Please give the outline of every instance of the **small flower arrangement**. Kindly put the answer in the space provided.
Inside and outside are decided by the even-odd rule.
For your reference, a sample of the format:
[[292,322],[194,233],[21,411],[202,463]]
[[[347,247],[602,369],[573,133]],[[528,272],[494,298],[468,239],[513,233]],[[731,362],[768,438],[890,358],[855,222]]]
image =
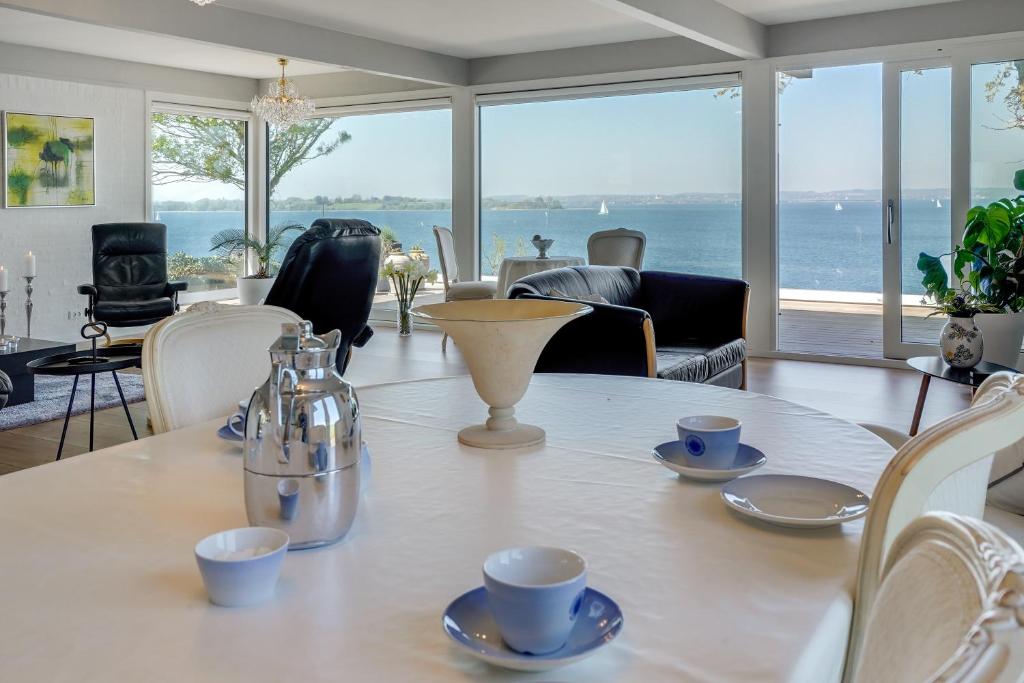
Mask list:
[[417,259],[411,259],[406,262],[397,264],[391,262],[385,263],[380,272],[382,276],[388,278],[392,284],[398,303],[398,327],[400,336],[408,336],[412,331],[412,323],[410,312],[414,299],[424,281],[434,284],[438,276],[437,270],[429,270],[426,264]]
[[961,318],[971,318],[980,313],[1001,312],[1000,307],[986,302],[966,288],[959,292],[951,288],[929,291],[927,295],[922,299],[922,303],[936,309],[928,316],[939,315]]

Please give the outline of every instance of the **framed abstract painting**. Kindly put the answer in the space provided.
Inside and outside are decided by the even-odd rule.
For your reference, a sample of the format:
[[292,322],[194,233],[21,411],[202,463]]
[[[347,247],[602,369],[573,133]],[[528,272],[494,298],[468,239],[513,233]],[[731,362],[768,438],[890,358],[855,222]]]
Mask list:
[[4,205],[10,208],[95,206],[94,118],[5,112],[3,132],[5,166]]

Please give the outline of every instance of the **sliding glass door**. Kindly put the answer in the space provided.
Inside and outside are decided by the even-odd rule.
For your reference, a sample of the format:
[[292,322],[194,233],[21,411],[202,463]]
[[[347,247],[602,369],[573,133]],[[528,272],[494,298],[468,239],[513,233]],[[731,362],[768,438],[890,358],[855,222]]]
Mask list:
[[947,263],[954,237],[952,215],[953,199],[951,173],[952,143],[952,66],[941,62],[891,63],[885,67],[885,204],[883,217],[885,278],[885,357],[900,358],[930,353],[944,322],[940,317],[929,317],[933,309],[923,304],[924,289],[918,263],[923,255],[940,257]]

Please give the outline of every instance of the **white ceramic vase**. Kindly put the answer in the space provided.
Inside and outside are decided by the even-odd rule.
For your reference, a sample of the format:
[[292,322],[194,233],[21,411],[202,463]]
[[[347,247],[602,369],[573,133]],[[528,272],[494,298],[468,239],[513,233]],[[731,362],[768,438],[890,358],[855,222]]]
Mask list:
[[268,278],[244,277],[237,280],[240,304],[245,305],[256,305],[262,303],[272,288],[276,278],[272,277]]
[[984,360],[1013,368],[1017,368],[1020,357],[1020,351],[1024,337],[1024,312],[1007,314],[991,313],[979,314],[975,317],[976,323],[981,331],[984,338]]
[[963,317],[949,316],[948,320],[942,329],[939,341],[941,354],[946,363],[955,368],[964,369],[972,368],[981,362],[984,350],[983,336],[976,326],[974,317]]
[[515,406],[526,392],[540,353],[554,334],[569,321],[592,312],[591,306],[569,302],[537,300],[502,300],[459,301],[419,306],[412,310],[413,316],[438,326],[454,340],[468,365],[477,393],[489,407],[489,416],[486,423],[461,429],[458,436],[460,442],[470,446],[492,449],[504,449],[535,445],[544,442],[545,432],[540,427],[519,423],[515,416]]

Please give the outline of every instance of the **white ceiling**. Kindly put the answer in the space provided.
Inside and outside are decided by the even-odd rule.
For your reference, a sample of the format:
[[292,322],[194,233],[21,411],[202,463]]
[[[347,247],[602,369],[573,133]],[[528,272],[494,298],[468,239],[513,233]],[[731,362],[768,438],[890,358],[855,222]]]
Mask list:
[[463,58],[472,58],[665,37],[672,34],[586,0],[218,0],[219,4],[237,9],[319,26]]
[[[0,8],[0,42],[32,46],[142,63],[252,78],[271,78],[279,74],[276,56],[191,41],[184,39],[136,32],[77,22],[41,15]],[[304,75],[341,71],[341,67],[294,61],[288,67],[289,75]]]
[[723,4],[763,24],[776,24],[849,15],[933,4],[955,2],[960,0],[717,0]]

